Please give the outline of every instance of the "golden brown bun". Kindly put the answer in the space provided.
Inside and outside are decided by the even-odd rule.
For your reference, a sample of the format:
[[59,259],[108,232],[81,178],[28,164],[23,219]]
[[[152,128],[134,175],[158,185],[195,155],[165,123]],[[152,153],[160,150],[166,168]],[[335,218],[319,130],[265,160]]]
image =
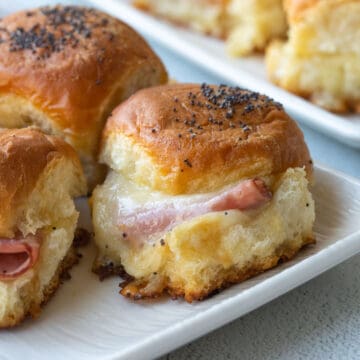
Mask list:
[[32,129],[0,130],[0,239],[13,239],[15,235],[24,237],[31,235],[41,238],[38,258],[32,267],[25,272],[14,278],[2,279],[0,283],[0,328],[17,325],[27,314],[36,315],[41,304],[54,292],[58,285],[60,274],[73,264],[74,256],[70,254],[78,217],[78,213],[75,208],[73,197],[86,194],[86,182],[78,156],[72,147],[59,138],[43,134],[40,130]]
[[356,0],[285,0],[285,6],[289,19],[289,40],[285,42],[276,41],[267,49],[266,60],[267,69],[270,79],[283,88],[309,99],[316,104],[332,111],[339,112],[360,111],[360,38],[358,14],[360,13],[360,2]]
[[38,184],[39,180],[48,172],[52,171],[54,167],[65,160],[72,163],[72,173],[63,175],[68,177],[70,197],[74,197],[84,195],[86,186],[81,166],[77,155],[73,149],[61,139],[56,137],[43,134],[41,131],[33,129],[16,129],[14,130],[0,130],[0,186],[1,190],[0,195],[0,236],[11,237],[14,235],[14,227],[17,221],[23,205]]
[[229,54],[233,56],[238,56],[247,55],[255,51],[263,51],[270,40],[276,38],[285,36],[287,27],[285,15],[282,4],[282,0],[199,0],[195,1],[189,0],[132,0],[135,6],[156,15],[186,26],[201,32],[226,39],[226,47]]
[[39,126],[48,133],[59,135],[75,147],[81,158],[91,188],[98,182],[103,173],[96,163],[99,137],[105,120],[113,108],[140,88],[167,82],[167,75],[163,65],[141,36],[128,26],[116,19],[97,10],[70,6],[55,6],[19,12],[3,18],[0,22],[0,126],[12,128],[33,125]]
[[236,88],[189,84],[176,84],[141,90],[117,108],[108,121],[104,131],[101,155],[102,161],[134,182],[148,186],[153,189],[172,194],[204,192],[210,192],[242,179],[258,176],[267,176],[282,173],[289,167],[305,167],[310,175],[312,168],[310,156],[301,131],[296,124],[285,112],[280,104],[263,95]]

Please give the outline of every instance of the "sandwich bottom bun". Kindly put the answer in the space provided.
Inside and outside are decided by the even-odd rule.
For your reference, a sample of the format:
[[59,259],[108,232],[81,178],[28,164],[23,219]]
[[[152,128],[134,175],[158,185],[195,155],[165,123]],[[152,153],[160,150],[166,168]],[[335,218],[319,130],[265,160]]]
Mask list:
[[29,315],[36,318],[40,313],[41,305],[48,301],[60,284],[62,277],[71,266],[76,263],[78,258],[73,247],[73,243],[78,217],[73,198],[86,194],[86,183],[79,160],[74,150],[61,139],[46,135],[37,130],[22,129],[0,131],[0,185],[2,190],[0,208],[0,328],[12,327],[18,324]]
[[290,44],[279,41],[274,41],[268,48],[266,54],[266,64],[268,76],[274,83],[287,90],[299,95],[324,108],[330,111],[341,113],[352,112],[360,113],[360,68],[359,55],[355,54],[326,54],[316,53],[306,56],[299,55],[291,48]]
[[36,267],[17,280],[10,283],[4,282],[0,282],[0,328],[8,328],[17,325],[28,316],[36,318],[41,314],[41,307],[47,303],[58,288],[72,266],[78,263],[78,259],[77,252],[72,244],[74,236],[75,227],[69,226],[51,232],[46,236],[42,245],[42,251]]
[[[111,172],[102,186],[98,186],[93,194],[92,203],[95,238],[99,251],[93,270],[102,276],[116,272],[128,275],[127,280],[122,286],[121,294],[132,299],[153,298],[166,293],[173,297],[184,297],[187,302],[203,299],[215,292],[228,286],[237,283],[277,265],[279,261],[290,259],[304,246],[315,242],[312,230],[315,218],[314,202],[308,187],[308,182],[305,170],[299,167],[287,169],[284,173],[269,176],[263,179],[271,190],[273,195],[270,201],[260,209],[243,211],[235,210],[207,213],[181,222],[159,238],[139,244],[133,243],[119,228],[119,203],[128,204],[152,202],[158,199],[171,198],[175,203],[181,196],[147,191],[146,187],[127,180],[118,173]],[[188,198],[195,195],[186,195]]]

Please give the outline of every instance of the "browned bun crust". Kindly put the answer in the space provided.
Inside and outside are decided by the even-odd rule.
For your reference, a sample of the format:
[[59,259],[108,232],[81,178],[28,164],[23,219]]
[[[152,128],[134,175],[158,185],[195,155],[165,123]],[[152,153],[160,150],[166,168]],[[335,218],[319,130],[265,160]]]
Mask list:
[[17,219],[16,215],[24,202],[35,187],[41,176],[52,169],[56,165],[58,161],[70,161],[74,164],[73,181],[73,187],[69,190],[72,196],[79,196],[85,193],[86,186],[80,162],[76,153],[72,147],[59,138],[43,134],[40,130],[33,129],[0,130],[0,205],[0,236],[9,237],[13,236],[14,226]]
[[[309,176],[312,171],[312,162],[302,133],[298,126],[285,112],[282,106],[265,96],[239,88],[190,84],[173,84],[141,90],[117,108],[108,121],[103,134],[102,159],[116,171],[120,171],[129,178],[158,190],[173,194],[211,191],[243,178],[281,174],[291,167],[305,167]],[[142,164],[144,158],[148,159],[150,171],[144,167],[137,169],[134,164],[138,158]],[[128,148],[124,148],[123,142],[129,143]]]
[[[16,124],[3,123],[0,118],[0,125],[4,127],[22,127],[33,124],[38,125],[48,132],[62,136],[76,148],[83,162],[96,162],[99,137],[105,120],[113,108],[139,88],[167,82],[167,74],[161,62],[141,36],[128,26],[112,17],[94,9],[70,6],[57,6],[18,12],[4,18],[0,22],[0,96],[10,95],[15,96],[14,102],[20,106],[20,101],[26,100],[28,105],[21,103],[24,110]],[[89,181],[94,183],[96,174],[88,174]]]

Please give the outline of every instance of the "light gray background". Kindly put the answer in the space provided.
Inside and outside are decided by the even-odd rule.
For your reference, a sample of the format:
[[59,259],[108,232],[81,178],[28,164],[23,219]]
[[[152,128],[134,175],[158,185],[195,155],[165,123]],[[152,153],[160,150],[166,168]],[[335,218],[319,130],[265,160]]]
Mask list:
[[[319,359],[360,359],[360,254],[304,285],[218,330],[161,358],[163,359],[179,360],[212,359]],[[302,126],[308,144],[314,160],[356,177],[360,179],[360,151],[349,148],[307,127]],[[223,83],[222,79],[207,72],[151,41],[152,46],[165,63],[171,76],[179,81],[194,82]],[[44,0],[26,1],[14,0],[6,3],[7,10],[16,9],[20,6],[32,6],[54,2]],[[86,1],[59,1],[60,2],[86,4]],[[1,0],[1,7],[4,7],[5,0]]]

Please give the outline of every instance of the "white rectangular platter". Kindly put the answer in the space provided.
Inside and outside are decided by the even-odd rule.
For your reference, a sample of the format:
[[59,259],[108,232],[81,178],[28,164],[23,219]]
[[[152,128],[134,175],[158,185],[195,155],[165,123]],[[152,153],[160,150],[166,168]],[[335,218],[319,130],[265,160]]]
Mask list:
[[131,7],[130,0],[88,0],[93,4],[126,22],[139,31],[201,66],[222,77],[225,81],[263,93],[283,103],[287,110],[295,119],[336,139],[336,140],[360,149],[360,115],[340,116],[324,110],[297,96],[285,91],[270,83],[267,79],[263,58],[259,56],[255,56],[239,59],[230,58],[226,53],[224,45],[222,41],[202,35],[154,18]]
[[[146,359],[155,358],[251,311],[294,288],[354,255],[360,251],[360,182],[341,174],[322,167],[316,167],[315,176],[316,182],[313,190],[317,211],[315,229],[317,244],[304,250],[293,260],[241,284],[234,286],[203,302],[188,304],[181,300],[173,301],[167,298],[161,300],[132,302],[118,295],[118,277],[101,282],[90,271],[95,252],[91,246],[83,251],[84,255],[80,265],[72,270],[72,279],[64,284],[49,304],[45,307],[41,317],[35,321],[28,321],[17,329],[0,331],[0,360],[26,359],[51,360],[75,359],[82,360],[109,359]],[[90,217],[85,199],[78,204],[81,211],[81,225],[90,228]]]

